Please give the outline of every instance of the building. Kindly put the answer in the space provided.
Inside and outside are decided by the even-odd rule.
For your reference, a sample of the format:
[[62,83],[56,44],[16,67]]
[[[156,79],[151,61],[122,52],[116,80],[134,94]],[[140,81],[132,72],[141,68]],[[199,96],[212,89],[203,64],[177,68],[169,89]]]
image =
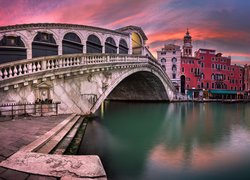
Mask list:
[[244,88],[245,96],[250,97],[250,65],[246,65],[248,64],[244,65]]
[[184,37],[183,42],[180,71],[181,89],[181,93],[185,94],[191,98],[205,97],[208,98],[221,98],[225,99],[232,98],[243,98],[243,86],[244,82],[243,80],[244,72],[244,68],[240,66],[235,65],[231,65],[231,57],[225,57],[220,53],[216,53],[216,50],[206,49],[199,49],[193,56],[192,51],[192,37],[187,29],[186,35]]
[[165,71],[177,90],[180,91],[180,74],[181,56],[181,51],[180,46],[179,46],[172,44],[167,44],[169,45],[165,45],[164,48],[161,49],[163,50],[157,51],[157,59],[160,63],[162,67]]

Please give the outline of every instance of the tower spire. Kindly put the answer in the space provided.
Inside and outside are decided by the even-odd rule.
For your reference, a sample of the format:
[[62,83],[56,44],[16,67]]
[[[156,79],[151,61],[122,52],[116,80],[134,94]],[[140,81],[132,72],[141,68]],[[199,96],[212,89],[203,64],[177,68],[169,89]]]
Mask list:
[[190,57],[192,56],[192,37],[190,35],[189,30],[187,27],[187,31],[185,36],[184,37],[183,42],[184,40],[183,49],[183,56]]

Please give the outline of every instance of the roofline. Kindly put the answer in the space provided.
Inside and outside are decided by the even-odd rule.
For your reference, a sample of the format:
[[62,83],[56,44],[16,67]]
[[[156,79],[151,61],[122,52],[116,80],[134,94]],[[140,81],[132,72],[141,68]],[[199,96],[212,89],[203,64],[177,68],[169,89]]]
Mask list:
[[139,31],[141,35],[144,40],[148,40],[147,36],[146,35],[142,29],[142,28],[137,26],[129,25],[130,26],[126,26],[121,28],[119,28],[115,30],[121,32],[122,31],[131,29],[132,30],[138,30]]
[[200,50],[210,51],[214,51],[215,52],[217,50],[210,49],[200,48],[199,50],[198,48],[198,52]]
[[128,36],[129,34],[124,32],[116,31],[118,30],[113,30],[97,27],[85,25],[76,24],[58,23],[31,23],[29,24],[20,24],[4,26],[0,26],[0,31],[13,30],[21,30],[29,28],[49,28],[47,27],[54,28],[69,28],[86,29],[92,29],[114,33]]

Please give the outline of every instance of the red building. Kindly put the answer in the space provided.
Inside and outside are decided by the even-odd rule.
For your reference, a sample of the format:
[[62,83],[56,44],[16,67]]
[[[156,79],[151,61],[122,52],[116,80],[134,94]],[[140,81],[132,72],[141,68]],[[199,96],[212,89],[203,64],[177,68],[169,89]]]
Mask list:
[[192,56],[192,38],[187,30],[186,36],[185,34],[184,38],[183,53],[181,59],[181,91],[183,94],[185,90],[185,92],[188,96],[194,98],[202,96],[208,98],[224,98],[222,99],[236,98],[243,97],[243,86],[244,82],[243,80],[244,72],[244,68],[236,65],[231,65],[231,57],[226,57],[222,56],[222,53],[218,53],[214,50],[206,49],[200,49],[196,51],[194,56]]

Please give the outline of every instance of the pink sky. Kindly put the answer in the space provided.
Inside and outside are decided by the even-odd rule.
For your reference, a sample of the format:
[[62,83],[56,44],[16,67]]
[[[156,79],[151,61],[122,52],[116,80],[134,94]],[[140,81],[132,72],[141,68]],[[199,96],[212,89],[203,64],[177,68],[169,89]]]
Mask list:
[[0,0],[1,5],[0,16],[0,26],[28,23],[43,23],[47,22],[81,24],[93,26],[97,26],[110,29],[115,29],[129,25],[134,25],[142,27],[149,39],[147,43],[153,53],[165,44],[174,43],[178,45],[182,45],[182,39],[185,33],[187,26],[193,38],[194,49],[203,48],[210,48],[215,49],[227,56],[232,56],[232,62],[239,64],[250,64],[250,24],[248,21],[250,14],[248,7],[250,7],[250,2],[243,0],[191,0],[187,1],[179,0],[93,0],[45,0],[41,1],[35,0],[11,0],[13,1]]

